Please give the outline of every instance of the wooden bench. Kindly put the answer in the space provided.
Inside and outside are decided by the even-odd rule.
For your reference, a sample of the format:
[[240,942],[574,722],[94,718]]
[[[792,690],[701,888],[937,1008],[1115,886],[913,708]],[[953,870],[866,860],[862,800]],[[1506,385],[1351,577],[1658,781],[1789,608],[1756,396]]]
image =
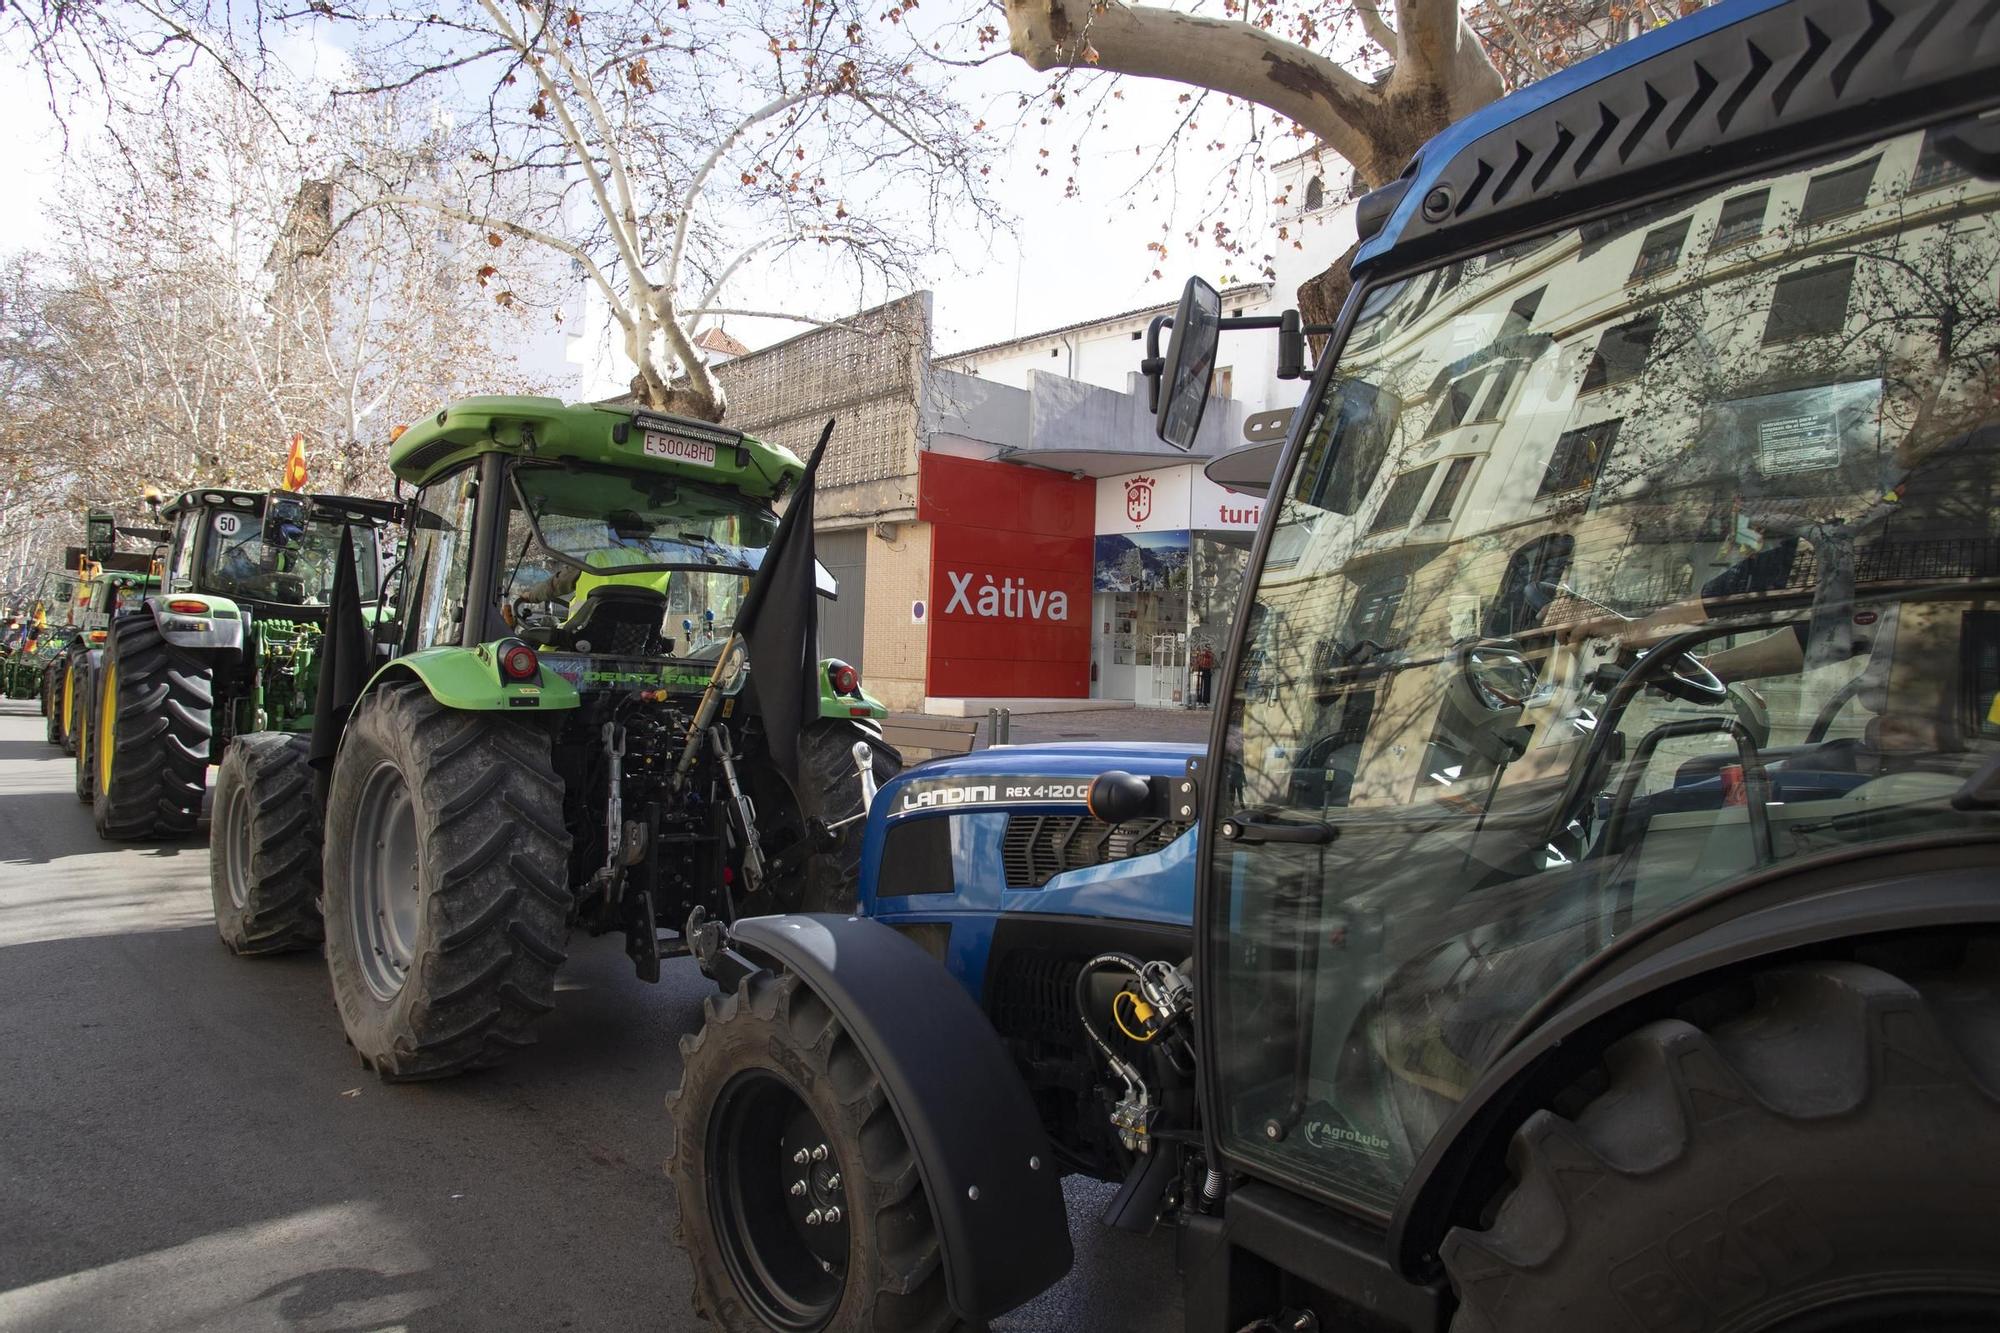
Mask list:
[[943,755],[963,755],[976,748],[979,719],[891,713],[881,723],[885,739],[904,754],[906,761],[914,762]]

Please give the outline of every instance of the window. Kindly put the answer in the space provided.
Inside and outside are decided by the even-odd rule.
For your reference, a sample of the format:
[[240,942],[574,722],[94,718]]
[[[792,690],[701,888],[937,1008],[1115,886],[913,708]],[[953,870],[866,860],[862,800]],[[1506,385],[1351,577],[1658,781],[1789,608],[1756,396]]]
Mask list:
[[1140,340],[1142,336],[1141,330],[1133,330],[1130,334],[1130,339],[1134,341]]
[[1509,312],[1503,324],[1503,336],[1518,336],[1526,332],[1532,325],[1547,288],[1542,286],[1517,299],[1510,307]]
[[1515,551],[1510,558],[1498,590],[1485,615],[1482,631],[1486,637],[1510,637],[1536,625],[1551,596],[1547,585],[1562,583],[1568,575],[1576,543],[1570,534],[1556,533],[1532,540]]
[[1475,461],[1470,455],[1451,459],[1442,482],[1423,520],[1425,524],[1441,523],[1449,519]]
[[1325,198],[1324,182],[1320,176],[1314,175],[1307,184],[1305,195],[1305,207],[1307,211],[1316,211],[1324,206]]
[[1762,234],[1764,217],[1768,203],[1769,190],[1758,190],[1726,200],[1710,243],[1710,253],[1723,251],[1752,241]]
[[1459,426],[1469,414],[1483,374],[1475,374],[1463,377],[1451,383],[1443,393],[1442,399],[1426,430],[1426,438],[1436,436]]
[[1640,281],[1673,268],[1678,262],[1690,224],[1690,219],[1685,218],[1654,229],[1646,234],[1630,277],[1630,281]]
[[1518,363],[1510,361],[1501,364],[1492,374],[1490,384],[1474,421],[1481,423],[1498,421],[1504,409],[1507,398],[1518,375],[1520,367]]
[[1233,397],[1233,367],[1221,367],[1216,370],[1211,394],[1218,399],[1229,399]]
[[1406,526],[1412,518],[1437,466],[1433,464],[1399,475],[1391,485],[1382,505],[1368,529],[1371,534]]
[[193,587],[194,565],[193,550],[197,533],[205,518],[205,511],[197,505],[181,515],[178,523],[166,587],[173,591],[184,591]]
[[1806,191],[1799,221],[1802,225],[1809,226],[1856,211],[1865,205],[1868,190],[1880,160],[1875,157],[1853,166],[1826,173],[1812,178]]
[[1620,422],[1615,419],[1564,433],[1558,440],[1537,492],[1538,498],[1587,490],[1595,486],[1613,447]]
[[1596,392],[1634,379],[1641,373],[1658,332],[1659,323],[1657,315],[1648,315],[1619,326],[1614,326],[1605,330],[1587,368],[1580,390],[1584,394]]
[[411,573],[406,576],[406,589],[414,598],[414,611],[408,621],[413,640],[407,646],[412,649],[459,642],[461,637],[476,486],[473,468],[468,467],[429,484],[420,494],[412,515],[412,532],[405,559]]
[[1909,187],[1909,193],[1916,193],[1942,187],[1969,178],[1971,174],[1968,168],[1951,160],[1938,151],[1935,140],[1938,131],[1933,129],[1925,133],[1917,163]]
[[1845,326],[1847,306],[1853,279],[1854,261],[1850,260],[1785,275],[1776,282],[1763,341],[1766,345],[1806,337],[1837,333]]

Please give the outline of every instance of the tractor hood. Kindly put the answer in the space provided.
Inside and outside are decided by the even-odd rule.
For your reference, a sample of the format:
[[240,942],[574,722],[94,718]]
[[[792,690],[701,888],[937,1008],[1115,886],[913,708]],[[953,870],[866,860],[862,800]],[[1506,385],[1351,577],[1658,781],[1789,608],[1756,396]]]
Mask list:
[[862,856],[861,911],[892,923],[959,920],[973,914],[986,922],[973,932],[984,939],[995,915],[1135,921],[1185,929],[1193,919],[1193,822],[1164,807],[1154,816],[1111,827],[1094,818],[1084,804],[1093,778],[1111,768],[1160,779],[1181,778],[1206,749],[1186,744],[1085,742],[1006,746],[920,764],[882,785],[870,809]]
[[870,825],[937,809],[1016,808],[1053,805],[1082,808],[1091,780],[1106,770],[1124,770],[1141,776],[1178,777],[1185,774],[1189,760],[1203,757],[1206,748],[1197,745],[1137,742],[1070,742],[998,747],[961,756],[936,759],[915,766],[882,787],[870,812]]

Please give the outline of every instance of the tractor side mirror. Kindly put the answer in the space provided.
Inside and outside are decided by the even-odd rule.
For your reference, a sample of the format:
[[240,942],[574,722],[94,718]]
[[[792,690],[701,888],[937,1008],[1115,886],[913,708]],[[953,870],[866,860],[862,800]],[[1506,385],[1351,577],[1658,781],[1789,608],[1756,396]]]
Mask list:
[[1205,409],[1215,369],[1220,335],[1221,302],[1216,289],[1198,277],[1190,277],[1173,317],[1171,336],[1156,384],[1156,432],[1162,440],[1181,450],[1192,449]]
[[1086,797],[1086,807],[1094,817],[1108,825],[1117,825],[1144,816],[1152,803],[1152,787],[1147,779],[1122,770],[1111,770],[1101,774],[1092,781]]
[[306,528],[307,508],[304,501],[288,494],[273,494],[267,499],[262,527],[262,540],[266,549],[274,553],[295,549]]

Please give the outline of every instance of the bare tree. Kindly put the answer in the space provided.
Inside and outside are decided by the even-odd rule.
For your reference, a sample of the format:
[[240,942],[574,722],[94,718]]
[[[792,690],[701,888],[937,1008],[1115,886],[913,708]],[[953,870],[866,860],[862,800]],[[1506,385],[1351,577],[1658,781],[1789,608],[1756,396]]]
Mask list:
[[[106,505],[136,518],[145,484],[169,493],[201,483],[258,489],[276,484],[291,437],[304,438],[313,490],[380,491],[387,482],[380,464],[390,429],[469,389],[536,391],[509,351],[526,329],[525,313],[479,299],[476,272],[492,249],[371,215],[334,235],[332,213],[349,201],[324,175],[325,161],[345,153],[343,116],[322,112],[313,133],[288,134],[236,87],[204,76],[176,104],[176,115],[139,124],[114,115],[115,149],[75,157],[58,208],[51,252],[15,261],[0,280],[0,434],[6,467],[0,536],[33,531],[45,568],[70,535],[65,519],[85,505]],[[385,134],[379,107],[366,128],[374,141]],[[308,106],[288,109],[303,123]]]
[[[445,157],[418,164],[381,152],[351,162],[342,181],[357,192],[357,208],[447,219],[496,244],[516,240],[561,257],[604,300],[635,374],[631,390],[648,405],[719,420],[727,397],[695,342],[704,327],[729,314],[805,320],[830,303],[817,292],[782,310],[747,307],[732,295],[745,273],[795,254],[813,254],[818,270],[847,277],[834,312],[855,308],[912,286],[947,228],[995,221],[983,188],[982,150],[934,67],[914,62],[906,40],[881,35],[882,19],[867,6],[818,0],[754,0],[690,17],[684,2],[561,6],[508,0],[471,0],[458,8],[407,23],[356,10],[370,80],[358,92],[377,95],[419,85],[479,90],[484,101]],[[481,275],[507,300],[517,297],[510,275],[496,263]]]
[[[1642,0],[1626,5],[1599,0],[1381,0],[1222,0],[1223,17],[1121,0],[1003,0],[1011,52],[1037,70],[1058,72],[1057,105],[1069,100],[1062,83],[1078,76],[1133,76],[1187,84],[1186,114],[1171,132],[1176,138],[1193,129],[1208,94],[1274,114],[1296,139],[1316,140],[1353,166],[1355,187],[1369,189],[1394,179],[1417,148],[1440,130],[1518,85],[1701,4],[1705,0]],[[1218,178],[1229,189],[1240,189],[1253,169],[1266,165],[1265,129],[1253,118],[1231,135],[1214,136],[1210,146],[1230,156]],[[1332,320],[1348,288],[1344,256],[1299,291],[1300,307],[1311,321]],[[1243,249],[1213,208],[1205,216],[1210,236],[1227,255]],[[983,43],[999,36],[991,27],[979,34]]]

